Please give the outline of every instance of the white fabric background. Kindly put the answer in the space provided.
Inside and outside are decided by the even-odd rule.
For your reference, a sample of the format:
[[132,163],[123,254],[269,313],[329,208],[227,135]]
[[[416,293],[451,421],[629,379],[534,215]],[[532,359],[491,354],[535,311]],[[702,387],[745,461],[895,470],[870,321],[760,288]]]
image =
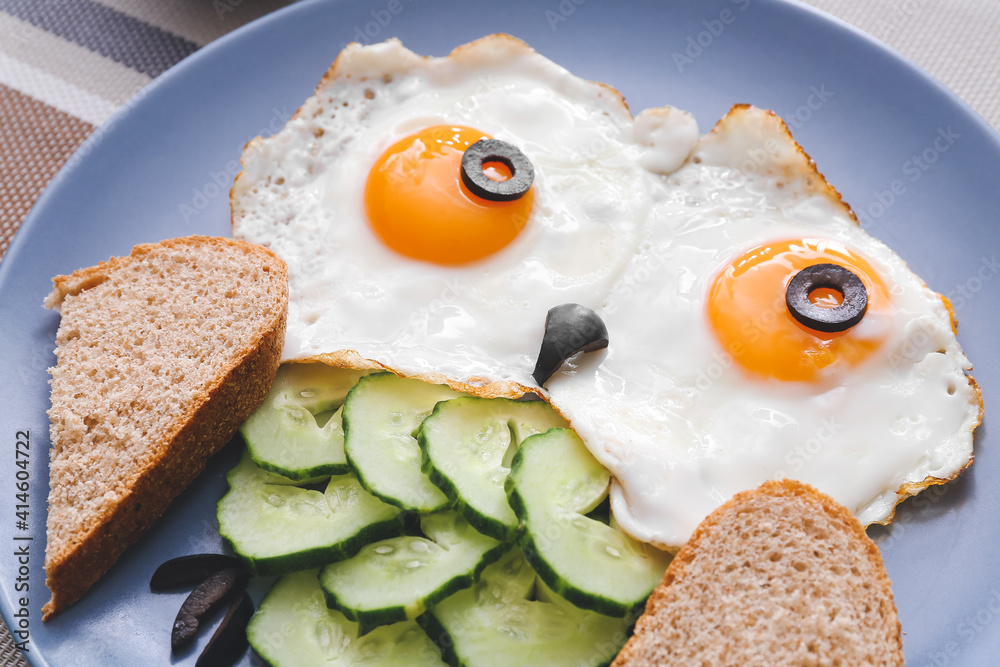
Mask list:
[[957,94],[996,129],[1000,129],[1000,0],[804,0],[807,4],[840,18],[883,42],[931,74]]

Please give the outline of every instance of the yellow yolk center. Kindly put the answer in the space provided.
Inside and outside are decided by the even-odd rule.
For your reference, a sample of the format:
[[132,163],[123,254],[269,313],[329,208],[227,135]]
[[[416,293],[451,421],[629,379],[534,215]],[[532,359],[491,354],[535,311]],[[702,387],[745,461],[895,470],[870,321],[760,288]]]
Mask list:
[[[385,151],[370,171],[365,190],[366,213],[373,230],[388,247],[411,258],[447,265],[461,264],[484,258],[504,248],[518,235],[530,216],[533,202],[532,189],[517,200],[502,202],[485,200],[469,192],[461,181],[461,162],[465,149],[474,143],[490,136],[468,127],[434,126],[400,140]],[[511,178],[510,170],[502,163],[483,164],[484,173],[493,180],[502,181]]]
[[[726,267],[716,278],[710,289],[707,307],[711,326],[719,341],[741,367],[756,375],[786,381],[815,382],[821,380],[825,371],[842,366],[854,367],[866,360],[883,342],[883,335],[869,332],[862,335],[856,326],[842,332],[826,333],[811,329],[795,320],[785,305],[785,289],[797,272],[814,264],[829,263],[840,265],[854,272],[863,282],[868,294],[868,318],[874,313],[887,312],[890,306],[888,290],[879,276],[866,259],[836,242],[816,239],[798,239],[769,243],[752,249]],[[843,295],[834,289],[820,288],[810,293],[809,300],[820,307],[835,308],[843,301]]]

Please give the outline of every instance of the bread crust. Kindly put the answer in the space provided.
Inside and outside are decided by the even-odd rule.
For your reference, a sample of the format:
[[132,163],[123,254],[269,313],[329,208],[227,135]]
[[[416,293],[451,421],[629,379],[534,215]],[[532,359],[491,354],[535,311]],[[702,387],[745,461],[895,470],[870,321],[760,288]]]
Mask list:
[[239,426],[266,398],[280,361],[287,316],[287,272],[283,261],[267,249],[231,239],[195,236],[136,246],[129,256],[111,259],[95,266],[53,279],[54,289],[45,305],[58,309],[66,296],[78,294],[105,281],[117,270],[159,249],[190,245],[238,246],[263,255],[271,265],[280,268],[277,278],[285,288],[279,299],[281,307],[273,311],[255,340],[245,345],[229,364],[218,369],[212,380],[173,421],[173,427],[148,445],[156,455],[139,473],[131,489],[117,504],[107,510],[61,554],[46,553],[46,581],[53,598],[43,606],[43,620],[47,620],[78,600],[113,564],[164,512],[172,500],[200,474],[210,458],[232,438]]
[[828,496],[808,485],[794,480],[767,481],[756,489],[739,493],[710,514],[699,526],[690,539],[681,549],[668,567],[663,579],[647,601],[645,611],[636,624],[635,632],[613,662],[611,667],[649,664],[642,656],[646,638],[659,632],[663,625],[663,617],[669,610],[673,586],[688,577],[691,564],[703,549],[703,544],[727,515],[741,510],[748,502],[762,496],[803,498],[821,511],[860,547],[875,573],[874,596],[879,600],[879,612],[894,646],[884,665],[902,666],[904,662],[901,628],[893,598],[890,579],[886,573],[880,551],[851,512]]

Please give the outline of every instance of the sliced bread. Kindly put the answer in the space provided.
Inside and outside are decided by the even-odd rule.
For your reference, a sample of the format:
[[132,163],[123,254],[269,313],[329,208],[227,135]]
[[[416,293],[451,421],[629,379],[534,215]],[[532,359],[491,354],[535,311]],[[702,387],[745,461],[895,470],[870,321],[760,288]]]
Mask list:
[[901,631],[889,581],[878,549],[849,510],[807,485],[788,480],[765,483],[758,489],[738,494],[706,518],[672,562],[637,623],[635,633],[613,663],[613,667],[640,665],[735,665],[746,666],[807,665],[904,665]]
[[57,365],[51,369],[51,448],[45,568],[52,599],[42,608],[45,620],[78,600],[166,509],[170,501],[202,471],[209,458],[231,438],[240,424],[265,398],[277,370],[283,344],[287,312],[287,274],[284,262],[270,251],[254,244],[222,238],[194,236],[134,247],[130,255],[52,279],[55,288],[44,304],[62,313],[56,340]]

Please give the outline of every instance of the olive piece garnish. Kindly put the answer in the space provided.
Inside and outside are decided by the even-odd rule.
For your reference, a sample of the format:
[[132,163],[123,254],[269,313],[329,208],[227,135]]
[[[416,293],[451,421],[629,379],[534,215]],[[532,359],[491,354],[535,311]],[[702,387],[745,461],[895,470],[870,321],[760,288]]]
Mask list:
[[609,343],[609,336],[607,328],[600,316],[588,307],[578,304],[569,303],[557,306],[549,310],[546,317],[543,340],[532,376],[540,387],[554,374],[566,359],[579,352],[590,352],[605,348]]
[[[461,165],[461,178],[467,189],[475,195],[490,201],[510,201],[518,199],[527,193],[533,183],[534,171],[531,162],[517,147],[503,141],[491,139],[483,139],[469,146],[464,153]],[[491,162],[503,163],[511,172],[510,178],[503,181],[496,181],[487,176],[483,169],[484,165]]]
[[241,593],[247,585],[249,576],[245,568],[226,568],[213,575],[197,586],[183,603],[175,619],[171,636],[172,652],[176,653],[192,641],[200,628],[200,624],[216,609],[233,596]]
[[197,584],[182,605],[175,619],[171,636],[171,649],[174,654],[189,644],[201,629],[203,621],[228,600],[232,600],[225,616],[197,661],[197,665],[221,666],[234,664],[247,647],[246,627],[254,611],[253,602],[245,591],[250,575],[249,571],[240,559],[222,554],[195,554],[167,560],[157,568],[150,580],[151,591],[160,592],[186,585]]
[[[817,264],[799,271],[788,284],[786,291],[786,304],[790,313],[798,322],[811,329],[823,332],[842,332],[858,324],[866,313],[868,302],[867,290],[859,277],[847,268],[834,264]],[[840,293],[844,299],[839,305],[829,308],[819,306],[811,302],[809,296],[813,291],[822,288],[831,289]]]
[[239,568],[243,566],[242,561],[237,558],[221,554],[197,554],[178,557],[167,561],[157,568],[150,580],[150,589],[155,592],[160,592],[187,585],[200,583],[220,570],[227,568]]
[[196,667],[218,667],[222,665],[232,665],[244,652],[248,645],[246,634],[247,625],[254,612],[254,607],[251,597],[244,592],[231,602],[228,611],[197,660]]

